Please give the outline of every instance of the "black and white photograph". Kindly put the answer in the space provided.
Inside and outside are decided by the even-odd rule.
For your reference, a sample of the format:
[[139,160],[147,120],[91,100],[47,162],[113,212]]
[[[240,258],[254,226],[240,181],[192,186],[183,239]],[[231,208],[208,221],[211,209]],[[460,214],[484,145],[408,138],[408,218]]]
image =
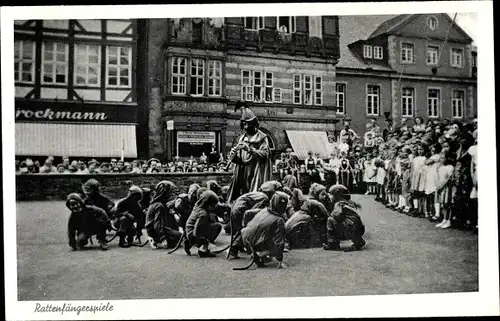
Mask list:
[[3,191],[6,320],[21,320],[293,318],[499,316],[498,229],[492,1],[438,1],[434,2],[298,3],[1,7]]

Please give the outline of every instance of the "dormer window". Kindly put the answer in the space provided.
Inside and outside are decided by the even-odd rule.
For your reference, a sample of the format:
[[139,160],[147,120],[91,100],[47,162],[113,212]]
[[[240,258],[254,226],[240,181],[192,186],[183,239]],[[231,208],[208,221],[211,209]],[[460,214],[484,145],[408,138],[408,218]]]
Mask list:
[[381,46],[374,46],[373,53],[374,59],[379,59],[379,60],[383,59],[383,47]]
[[438,22],[436,18],[432,16],[433,17],[429,17],[427,21],[428,25],[428,26],[431,30],[435,30],[437,27],[438,26]]
[[364,45],[363,48],[363,54],[364,58],[368,58],[371,59],[372,57],[372,51],[373,47],[369,45]]

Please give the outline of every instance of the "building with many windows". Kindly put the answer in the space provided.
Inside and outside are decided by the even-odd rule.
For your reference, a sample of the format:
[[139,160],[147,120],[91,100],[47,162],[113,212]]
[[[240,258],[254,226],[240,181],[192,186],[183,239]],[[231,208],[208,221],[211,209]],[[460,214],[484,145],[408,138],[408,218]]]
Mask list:
[[137,79],[136,75],[137,63],[137,22],[132,20],[16,20],[15,25],[14,71],[15,85],[15,124],[16,156],[43,157],[47,156],[100,157],[137,157]]
[[337,16],[325,17],[249,17],[215,18],[154,19],[146,20],[146,46],[141,46],[148,55],[142,63],[147,66],[144,102],[148,109],[149,139],[149,155],[170,160],[177,155],[182,158],[192,156],[199,157],[203,151],[207,156],[213,147],[225,154],[233,145],[241,132],[239,121],[240,113],[233,110],[237,101],[246,101],[258,117],[263,131],[269,135],[272,150],[283,150],[290,145],[290,140],[305,155],[309,137],[309,145],[315,143],[321,146],[324,142],[328,143],[327,131],[333,131],[334,121],[335,96],[334,92],[335,66],[339,58]]
[[340,114],[347,115],[352,119],[352,127],[359,133],[363,133],[369,118],[379,119],[379,126],[385,126],[382,122],[388,114],[398,125],[404,119],[410,119],[419,116],[425,120],[442,118],[466,120],[475,116],[477,111],[476,48],[471,45],[472,39],[446,14],[412,14],[393,16],[343,16],[339,18],[341,55],[336,71],[336,101]]

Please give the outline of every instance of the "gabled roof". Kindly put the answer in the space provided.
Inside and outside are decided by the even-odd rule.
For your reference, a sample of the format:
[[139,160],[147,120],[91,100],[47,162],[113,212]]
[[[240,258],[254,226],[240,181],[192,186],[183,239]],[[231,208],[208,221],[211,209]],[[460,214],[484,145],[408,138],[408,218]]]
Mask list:
[[340,60],[336,67],[343,68],[363,69],[370,68],[374,70],[391,71],[390,67],[372,62],[366,62],[359,57],[355,56],[348,46],[360,40],[366,40],[370,34],[386,21],[396,16],[393,15],[365,15],[363,16],[339,16],[339,29],[340,37],[339,41],[340,49]]
[[[409,23],[414,19],[420,16],[424,16],[427,14],[404,14],[400,15],[388,20],[380,25],[368,38],[373,38],[381,35],[398,33],[405,25]],[[450,24],[454,23],[454,26],[463,37],[472,43],[473,39],[455,22],[453,20],[448,14],[444,13],[440,13],[439,15],[443,16]]]
[[409,14],[403,14],[392,18],[386,21],[379,26],[368,38],[373,38],[384,34],[389,33],[397,27],[401,25],[405,22],[407,21],[415,15]]

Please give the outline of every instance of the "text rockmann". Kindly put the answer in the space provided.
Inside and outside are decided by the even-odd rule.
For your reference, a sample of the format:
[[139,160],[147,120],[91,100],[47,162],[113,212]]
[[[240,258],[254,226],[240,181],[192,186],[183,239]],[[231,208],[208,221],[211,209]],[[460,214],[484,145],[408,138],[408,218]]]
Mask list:
[[99,305],[72,305],[71,303],[67,304],[65,303],[61,306],[62,305],[49,304],[43,305],[37,302],[34,313],[61,313],[62,316],[66,312],[71,313],[75,313],[78,315],[82,312],[91,312],[95,314],[97,312],[110,312],[114,310],[113,305],[108,302],[106,304],[102,303]]
[[23,117],[29,119],[35,118],[36,119],[42,119],[51,120],[55,119],[78,120],[105,120],[109,117],[104,113],[85,112],[61,111],[52,111],[49,107],[48,109],[35,111],[31,110],[18,109],[17,108],[15,118]]

